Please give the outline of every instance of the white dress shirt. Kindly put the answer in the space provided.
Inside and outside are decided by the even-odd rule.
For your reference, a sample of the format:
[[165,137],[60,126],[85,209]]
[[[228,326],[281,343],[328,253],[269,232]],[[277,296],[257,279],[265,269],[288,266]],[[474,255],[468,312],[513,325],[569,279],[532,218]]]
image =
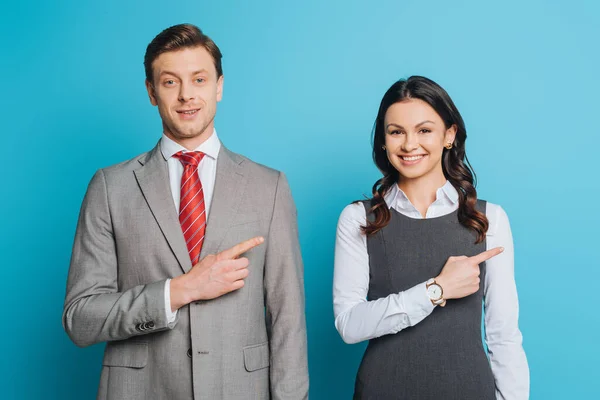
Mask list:
[[[417,324],[429,315],[435,307],[427,297],[425,281],[407,290],[372,301],[367,301],[369,282],[369,259],[366,236],[360,232],[360,226],[366,223],[365,207],[360,203],[346,206],[339,219],[336,238],[333,295],[336,328],[346,343],[355,343],[389,334],[393,334]],[[529,370],[522,344],[522,336],[518,326],[518,301],[514,273],[514,251],[511,231],[507,215],[499,205],[487,203],[486,215],[489,221],[486,244],[487,248],[504,247],[504,252],[486,262],[486,273],[484,281],[485,337],[492,371],[495,378],[497,400],[529,399]],[[458,193],[448,180],[436,193],[436,199],[427,210],[426,218],[433,218],[449,214],[458,208]],[[421,215],[399,187],[395,184],[384,198],[386,205],[411,218],[422,219]]]
[[[207,220],[208,219],[211,202],[215,184],[217,159],[221,146],[220,142],[215,129],[211,136],[194,150],[205,154],[198,167],[198,173],[204,195],[205,209]],[[163,134],[161,139],[160,146],[161,151],[168,164],[169,179],[174,205],[179,214],[180,200],[181,178],[183,174],[184,168],[180,160],[174,156],[178,151],[189,152],[184,147],[169,138]],[[170,278],[165,283],[165,306],[168,322],[171,323],[176,319],[177,311],[173,312],[171,309],[170,294]]]

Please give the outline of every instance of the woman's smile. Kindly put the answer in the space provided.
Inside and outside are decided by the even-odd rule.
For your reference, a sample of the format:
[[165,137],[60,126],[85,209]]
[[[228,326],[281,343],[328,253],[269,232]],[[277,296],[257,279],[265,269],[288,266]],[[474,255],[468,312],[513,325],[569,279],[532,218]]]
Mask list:
[[415,165],[419,163],[426,157],[427,157],[427,154],[420,154],[418,155],[399,155],[398,158],[399,158],[402,165],[409,166]]

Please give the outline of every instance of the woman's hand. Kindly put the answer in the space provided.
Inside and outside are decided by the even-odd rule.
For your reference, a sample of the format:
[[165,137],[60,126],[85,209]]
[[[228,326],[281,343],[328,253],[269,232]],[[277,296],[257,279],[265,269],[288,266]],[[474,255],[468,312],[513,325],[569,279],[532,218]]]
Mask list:
[[447,261],[441,272],[435,279],[436,283],[442,287],[443,292],[443,296],[445,300],[462,298],[470,295],[478,291],[480,286],[480,269],[479,264],[503,252],[505,248],[497,247],[471,257],[462,256],[454,257],[450,257]]

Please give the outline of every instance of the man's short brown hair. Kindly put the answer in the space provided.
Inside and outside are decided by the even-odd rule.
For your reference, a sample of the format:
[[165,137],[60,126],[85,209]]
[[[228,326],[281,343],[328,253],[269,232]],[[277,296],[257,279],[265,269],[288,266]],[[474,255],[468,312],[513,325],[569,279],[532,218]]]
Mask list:
[[217,78],[223,75],[221,62],[222,54],[220,50],[210,37],[204,34],[197,26],[190,24],[180,24],[165,29],[154,38],[147,47],[144,59],[144,63],[146,78],[150,83],[153,83],[153,74],[152,63],[162,53],[188,48],[192,48],[201,46],[205,48],[213,58],[217,73]]

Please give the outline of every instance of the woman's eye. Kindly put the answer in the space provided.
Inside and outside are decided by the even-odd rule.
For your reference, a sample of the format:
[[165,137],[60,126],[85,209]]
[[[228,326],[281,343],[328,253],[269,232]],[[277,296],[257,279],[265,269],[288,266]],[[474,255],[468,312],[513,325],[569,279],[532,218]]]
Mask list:
[[425,133],[429,133],[432,131],[429,129],[421,129],[420,133],[427,134]]
[[397,135],[402,133],[403,132],[398,130],[394,130],[388,133],[391,135]]

